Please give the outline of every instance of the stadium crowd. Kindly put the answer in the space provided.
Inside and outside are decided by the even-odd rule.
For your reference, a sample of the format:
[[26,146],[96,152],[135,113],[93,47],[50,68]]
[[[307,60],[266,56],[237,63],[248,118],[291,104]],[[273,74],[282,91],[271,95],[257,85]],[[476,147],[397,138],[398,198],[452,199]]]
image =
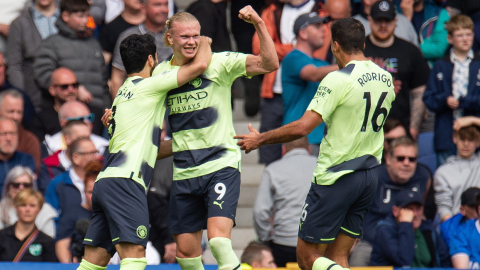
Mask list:
[[[330,50],[331,37],[330,26],[333,21],[350,17],[358,19],[366,29],[365,56],[392,74],[396,97],[388,118],[381,120],[385,137],[383,161],[380,166],[377,191],[372,205],[364,220],[362,240],[357,240],[349,258],[350,266],[447,267],[480,269],[480,157],[476,150],[480,147],[480,2],[464,0],[235,0],[197,0],[186,9],[200,20],[202,34],[211,37],[213,52],[236,50],[245,53],[260,54],[260,41],[252,26],[237,18],[238,10],[251,4],[262,17],[273,40],[280,63],[279,69],[258,79],[245,80],[245,113],[250,117],[260,112],[260,131],[264,132],[300,119],[316,92],[320,82],[329,72],[339,69]],[[119,52],[120,42],[131,34],[150,34],[155,38],[159,62],[170,58],[173,51],[163,43],[166,21],[176,10],[174,0],[17,0],[0,3],[0,163],[0,261],[19,261],[80,262],[84,248],[82,244],[92,213],[92,190],[109,152],[107,132],[101,121],[105,109],[110,107],[127,75]],[[298,221],[305,214],[303,206],[326,127],[322,124],[306,137],[287,144],[262,146],[259,152],[260,162],[266,165],[253,210],[254,227],[260,243],[250,243],[242,257],[242,268],[274,268],[296,260]],[[176,247],[166,221],[171,182],[173,157],[156,162],[148,195],[151,230],[147,254],[148,264],[174,263]],[[365,74],[358,83],[383,79],[376,74]],[[169,140],[172,136],[167,124],[163,129],[161,140]],[[373,108],[381,114],[382,107]],[[371,99],[365,97],[368,108]]]

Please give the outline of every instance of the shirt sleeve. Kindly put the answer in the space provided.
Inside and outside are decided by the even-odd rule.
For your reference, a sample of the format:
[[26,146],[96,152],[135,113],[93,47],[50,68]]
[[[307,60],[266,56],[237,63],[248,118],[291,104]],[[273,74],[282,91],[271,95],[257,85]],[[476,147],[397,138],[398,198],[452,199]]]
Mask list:
[[178,88],[178,83],[177,76],[180,66],[172,66],[172,68],[164,71],[149,78],[145,79],[146,86],[142,86],[142,91],[146,97],[157,97],[159,93],[167,92],[173,89]]
[[472,255],[470,249],[469,245],[469,241],[467,233],[467,231],[472,229],[471,227],[466,224],[461,230],[456,231],[452,233],[451,238],[450,251],[450,255],[453,256],[457,254],[465,254],[469,256],[469,257]]
[[218,63],[219,66],[227,72],[222,72],[215,67],[219,73],[219,78],[231,85],[235,79],[241,76],[247,77],[246,70],[246,62],[247,54],[240,53],[236,52],[224,52],[222,53],[218,53],[220,59],[212,63],[213,61],[209,64],[214,64]]
[[321,82],[314,97],[308,106],[307,110],[311,110],[316,112],[323,116],[324,121],[330,117],[337,107],[343,103],[342,99],[345,95],[346,88],[345,85],[348,80],[348,75],[341,76],[344,74],[340,71],[336,71],[328,74]]
[[295,53],[293,52],[285,57],[283,61],[282,60],[282,65],[289,68],[282,69],[282,80],[287,79],[289,78],[287,77],[294,77],[299,78],[300,76],[301,71],[305,66],[309,65],[313,65],[312,61],[308,61],[308,57],[300,53]]
[[117,41],[113,50],[112,62],[112,66],[117,68],[123,71],[125,71],[125,66],[124,68],[123,62],[121,58],[120,51],[120,44],[126,36],[124,31],[119,37],[117,40]]

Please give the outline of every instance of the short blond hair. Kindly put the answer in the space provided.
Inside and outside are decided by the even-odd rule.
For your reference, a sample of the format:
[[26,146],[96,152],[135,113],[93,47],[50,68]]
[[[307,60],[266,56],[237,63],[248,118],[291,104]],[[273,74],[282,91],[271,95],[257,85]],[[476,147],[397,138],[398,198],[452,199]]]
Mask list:
[[171,34],[174,23],[188,23],[195,22],[199,23],[199,22],[195,16],[187,12],[179,12],[175,14],[170,18],[170,19],[166,21],[166,30],[164,33],[163,39],[165,46],[170,47],[171,47],[171,45],[168,40],[167,35],[167,34]]
[[38,191],[35,191],[31,189],[25,189],[21,191],[15,196],[14,202],[14,206],[16,207],[20,206],[25,205],[33,198],[37,199],[40,209],[43,207],[44,202],[44,198],[42,194]]
[[470,17],[460,14],[454,16],[445,24],[445,28],[450,36],[452,36],[455,30],[456,31],[462,29],[468,29],[474,31],[474,24]]

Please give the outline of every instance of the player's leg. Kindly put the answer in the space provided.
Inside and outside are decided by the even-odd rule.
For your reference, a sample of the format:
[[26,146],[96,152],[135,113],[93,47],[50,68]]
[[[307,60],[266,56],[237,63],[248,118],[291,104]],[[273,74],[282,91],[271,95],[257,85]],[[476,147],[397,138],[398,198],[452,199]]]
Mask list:
[[79,266],[78,270],[101,270],[106,269],[106,267],[111,257],[107,250],[101,247],[96,247],[88,245],[85,245],[85,253],[83,258]]
[[336,238],[334,242],[328,245],[325,252],[325,256],[336,263],[344,268],[349,268],[348,261],[348,257],[351,249],[356,239],[344,234],[340,231]]
[[115,245],[115,247],[121,260],[120,267],[121,269],[130,270],[142,270],[145,268],[146,264],[145,247],[141,245],[136,244],[127,242],[121,242]]
[[201,260],[202,251],[201,247],[202,235],[202,230],[195,232],[191,233],[175,234],[174,237],[175,242],[177,245],[176,253],[177,261],[182,270],[204,270],[203,264]]
[[208,183],[208,190],[206,190],[206,201],[208,209],[208,218],[207,225],[208,231],[209,245],[213,255],[216,259],[220,270],[232,270],[240,268],[240,262],[233,250],[231,239],[231,230],[236,225],[234,224],[240,189],[240,173],[236,168],[226,167],[214,173]]

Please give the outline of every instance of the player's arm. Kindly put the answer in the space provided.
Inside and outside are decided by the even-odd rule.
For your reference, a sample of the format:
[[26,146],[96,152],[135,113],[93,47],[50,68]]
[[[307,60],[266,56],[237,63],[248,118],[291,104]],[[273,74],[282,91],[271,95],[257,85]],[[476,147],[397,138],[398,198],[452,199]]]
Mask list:
[[264,22],[251,6],[246,6],[239,11],[239,18],[243,19],[245,22],[253,24],[254,26],[260,42],[260,55],[248,55],[246,61],[246,72],[248,76],[268,73],[277,70],[279,66],[279,62],[276,51],[275,46],[272,39],[269,34]]
[[178,87],[186,83],[202,74],[207,68],[212,56],[211,47],[210,48],[211,39],[202,35],[200,38],[198,51],[192,61],[185,65],[181,66],[177,74],[177,79]]
[[313,66],[315,65],[308,65],[304,67],[303,67],[300,72],[300,78],[305,81],[318,82],[319,82],[330,72],[338,70],[338,65],[333,65],[318,67]]
[[72,255],[70,251],[71,239],[72,238],[68,237],[55,242],[55,251],[58,261],[62,263],[70,263],[71,261]]
[[323,119],[321,115],[315,111],[307,110],[299,120],[295,121],[276,129],[264,133],[260,133],[249,124],[250,133],[245,135],[238,135],[233,137],[236,139],[242,139],[237,144],[247,153],[263,145],[270,144],[276,144],[288,142],[298,139],[309,134],[312,130],[323,122]]
[[173,155],[172,146],[172,140],[167,140],[169,141],[162,141],[160,145],[157,157],[157,160],[165,158]]
[[422,98],[426,87],[427,86],[423,85],[413,89],[411,93],[412,99],[412,104],[410,120],[410,130],[409,128],[410,133],[415,140],[417,139],[422,122],[424,117],[425,111],[425,103],[424,105]]

